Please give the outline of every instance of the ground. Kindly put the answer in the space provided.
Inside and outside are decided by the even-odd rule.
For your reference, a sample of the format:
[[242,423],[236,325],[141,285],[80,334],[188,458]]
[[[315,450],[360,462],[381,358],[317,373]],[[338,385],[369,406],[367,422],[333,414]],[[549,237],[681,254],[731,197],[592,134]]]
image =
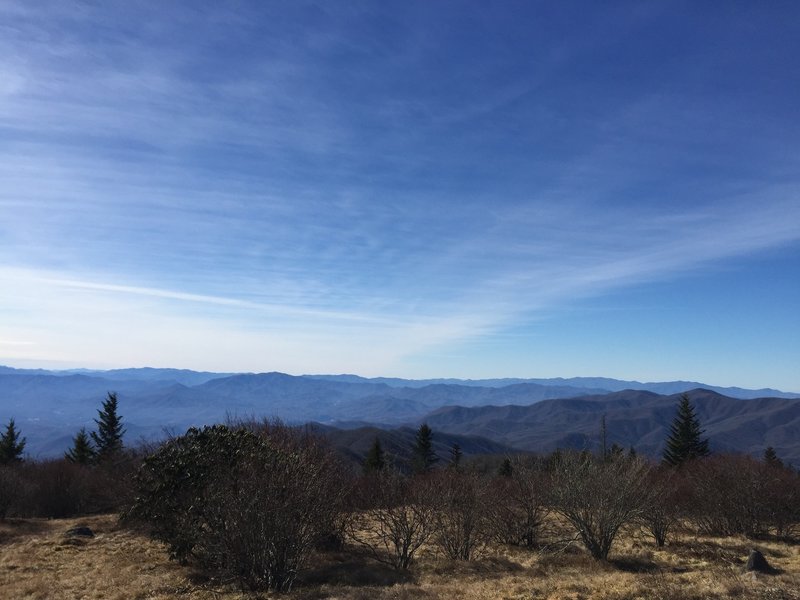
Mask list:
[[[352,553],[331,553],[315,557],[288,597],[303,600],[331,599],[348,600],[439,600],[452,599],[565,600],[596,599],[609,600],[680,600],[723,599],[800,600],[800,546],[773,541],[753,541],[742,538],[709,538],[685,532],[664,549],[656,549],[642,533],[630,531],[615,545],[609,563],[596,563],[577,547],[554,553],[502,547],[490,549],[481,559],[466,564],[444,560],[431,552],[422,556],[409,575],[400,574]],[[113,515],[63,520],[10,520],[0,523],[0,597],[9,599],[74,600],[241,600],[253,598],[235,588],[214,583],[167,559],[163,547],[140,533],[121,528]],[[751,547],[759,547],[778,572],[772,575],[745,574],[742,568]],[[88,525],[96,534],[94,538],[66,538],[65,531],[79,525]]]

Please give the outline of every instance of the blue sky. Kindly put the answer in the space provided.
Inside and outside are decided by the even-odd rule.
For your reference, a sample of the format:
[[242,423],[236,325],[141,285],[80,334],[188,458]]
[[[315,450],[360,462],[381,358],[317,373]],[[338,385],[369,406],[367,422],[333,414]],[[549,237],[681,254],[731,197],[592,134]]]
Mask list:
[[0,8],[0,363],[16,366],[76,367],[165,366],[231,371],[339,372],[416,377],[605,376],[644,380],[693,379],[715,384],[800,390],[800,12],[797,3],[556,2],[18,2],[6,0]]

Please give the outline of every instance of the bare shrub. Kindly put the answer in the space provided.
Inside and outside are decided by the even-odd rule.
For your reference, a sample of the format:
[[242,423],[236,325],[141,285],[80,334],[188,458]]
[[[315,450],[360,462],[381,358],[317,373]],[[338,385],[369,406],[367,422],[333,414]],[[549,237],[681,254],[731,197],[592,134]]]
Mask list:
[[551,497],[554,509],[566,518],[575,529],[584,545],[594,559],[606,560],[616,535],[622,526],[641,516],[649,496],[647,485],[648,465],[640,459],[623,457],[601,460],[587,454],[564,453],[554,461]]
[[376,560],[400,570],[409,569],[417,552],[430,538],[434,531],[435,523],[430,481],[428,477],[406,478],[394,471],[384,470],[362,478],[358,490],[359,510],[354,512],[348,528],[349,538],[358,545],[367,549]]
[[530,460],[525,461],[518,459],[512,462],[512,477],[498,477],[493,480],[489,490],[488,515],[492,534],[495,541],[502,544],[519,545],[531,548],[538,543],[540,532],[548,514],[547,499],[549,492],[549,476],[542,466]]
[[317,447],[303,443],[302,436],[293,437],[281,430],[288,437],[259,435],[249,430],[216,426],[190,430],[183,436],[173,439],[144,461],[138,477],[139,493],[128,517],[143,521],[153,526],[153,535],[167,544],[172,557],[185,562],[194,560],[222,579],[235,581],[252,590],[267,589],[288,591],[320,533],[341,509],[344,495],[343,479],[334,458]]
[[671,531],[680,520],[683,501],[686,495],[686,484],[682,473],[673,468],[653,468],[648,475],[646,483],[649,489],[647,500],[643,507],[640,518],[640,522],[648,533],[652,536],[657,547],[663,547],[666,543]]
[[18,469],[14,466],[0,465],[0,520],[5,519],[8,514],[13,513],[15,508],[19,506],[21,500],[25,494],[25,483],[18,473]]
[[716,455],[693,464],[688,472],[692,486],[692,498],[691,513],[701,530],[711,535],[727,535],[740,534],[752,537],[761,537],[773,529],[780,535],[784,535],[793,528],[800,518],[797,501],[800,496],[797,475],[785,468],[764,463],[746,455]]
[[17,516],[29,517],[60,518],[84,514],[115,511],[128,504],[131,498],[131,478],[136,459],[132,453],[120,452],[114,462],[109,461],[101,465],[82,465],[63,459],[36,461],[27,461],[15,467],[15,473],[20,482],[17,493],[18,499],[14,512]]
[[27,490],[24,512],[27,516],[53,518],[61,518],[82,514],[88,510],[89,485],[87,469],[64,460],[52,460],[35,463],[27,463],[22,470],[27,483]]
[[692,500],[691,513],[701,530],[709,535],[728,535],[741,534],[751,536],[759,536],[766,532],[766,511],[761,501],[763,497],[763,482],[759,476],[759,467],[758,462],[745,456],[733,455],[716,455],[692,464],[688,472],[692,485]]
[[486,546],[492,536],[489,517],[489,491],[488,480],[475,473],[455,470],[443,470],[432,474],[431,479],[434,486],[436,498],[436,529],[434,540],[441,550],[451,559],[469,561]]
[[765,489],[765,499],[769,522],[778,537],[787,538],[795,536],[800,522],[800,473],[780,464],[764,464],[764,475],[766,480]]

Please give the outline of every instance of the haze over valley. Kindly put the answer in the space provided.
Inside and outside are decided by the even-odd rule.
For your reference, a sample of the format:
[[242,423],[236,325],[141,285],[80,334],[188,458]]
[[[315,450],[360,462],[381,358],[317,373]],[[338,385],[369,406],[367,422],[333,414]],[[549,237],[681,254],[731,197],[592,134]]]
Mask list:
[[100,402],[109,391],[117,392],[127,431],[126,443],[162,439],[168,434],[182,434],[188,427],[212,424],[232,419],[279,418],[290,424],[311,423],[343,449],[357,457],[375,437],[377,428],[406,440],[420,423],[427,422],[441,437],[439,451],[443,453],[455,438],[467,454],[508,453],[518,451],[549,452],[557,448],[597,449],[601,419],[605,416],[609,441],[654,457],[659,455],[680,394],[688,391],[715,452],[737,451],[760,456],[766,446],[773,446],[783,458],[800,465],[800,394],[770,389],[752,390],[716,387],[698,382],[667,382],[645,383],[601,378],[465,380],[408,380],[396,378],[364,378],[352,375],[229,374],[170,369],[123,369],[107,371],[56,371],[1,368],[0,373],[0,419],[14,418],[28,440],[27,451],[33,457],[59,456],[69,447],[76,432],[84,426],[91,431]]

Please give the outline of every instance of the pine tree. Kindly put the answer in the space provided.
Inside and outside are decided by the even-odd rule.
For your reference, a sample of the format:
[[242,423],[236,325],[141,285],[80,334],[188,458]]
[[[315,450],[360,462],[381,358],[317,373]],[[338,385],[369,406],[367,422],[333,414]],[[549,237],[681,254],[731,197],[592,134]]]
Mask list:
[[601,420],[600,432],[601,458],[605,461],[608,457],[607,432],[606,416],[607,415],[603,414]]
[[374,441],[364,460],[363,469],[365,474],[383,471],[386,465],[385,454],[382,448],[379,438],[376,436]]
[[412,449],[412,468],[414,472],[418,474],[428,472],[438,460],[433,450],[432,443],[433,433],[427,423],[423,423],[417,431],[415,438],[415,443]]
[[93,447],[89,436],[86,430],[83,426],[73,439],[73,446],[64,455],[67,460],[74,463],[84,465],[91,463],[95,457],[95,451]]
[[608,451],[606,458],[608,460],[615,460],[620,458],[625,454],[625,449],[621,446],[616,443],[612,443],[611,447]]
[[782,460],[778,456],[775,450],[772,446],[768,446],[765,450],[763,459],[766,464],[771,466],[778,467],[784,467]]
[[26,441],[25,437],[20,439],[20,433],[16,428],[14,419],[10,418],[5,432],[0,439],[0,464],[9,464],[21,461]]
[[101,462],[112,457],[120,451],[123,447],[122,438],[125,432],[122,426],[121,416],[117,415],[117,407],[118,403],[116,393],[109,392],[106,399],[102,404],[102,409],[98,410],[98,414],[99,418],[94,420],[98,427],[97,431],[91,433],[91,438],[95,446],[97,460]]
[[463,456],[463,453],[460,446],[457,442],[454,442],[450,449],[450,453],[449,468],[456,469],[460,468],[460,463]]
[[513,466],[510,458],[506,457],[501,464],[498,470],[498,474],[502,477],[506,477],[510,478],[513,474]]
[[687,394],[682,394],[666,445],[663,456],[663,463],[673,466],[679,466],[687,461],[697,458],[706,456],[710,453],[707,439],[701,439],[701,435],[705,432],[701,429],[693,407]]

